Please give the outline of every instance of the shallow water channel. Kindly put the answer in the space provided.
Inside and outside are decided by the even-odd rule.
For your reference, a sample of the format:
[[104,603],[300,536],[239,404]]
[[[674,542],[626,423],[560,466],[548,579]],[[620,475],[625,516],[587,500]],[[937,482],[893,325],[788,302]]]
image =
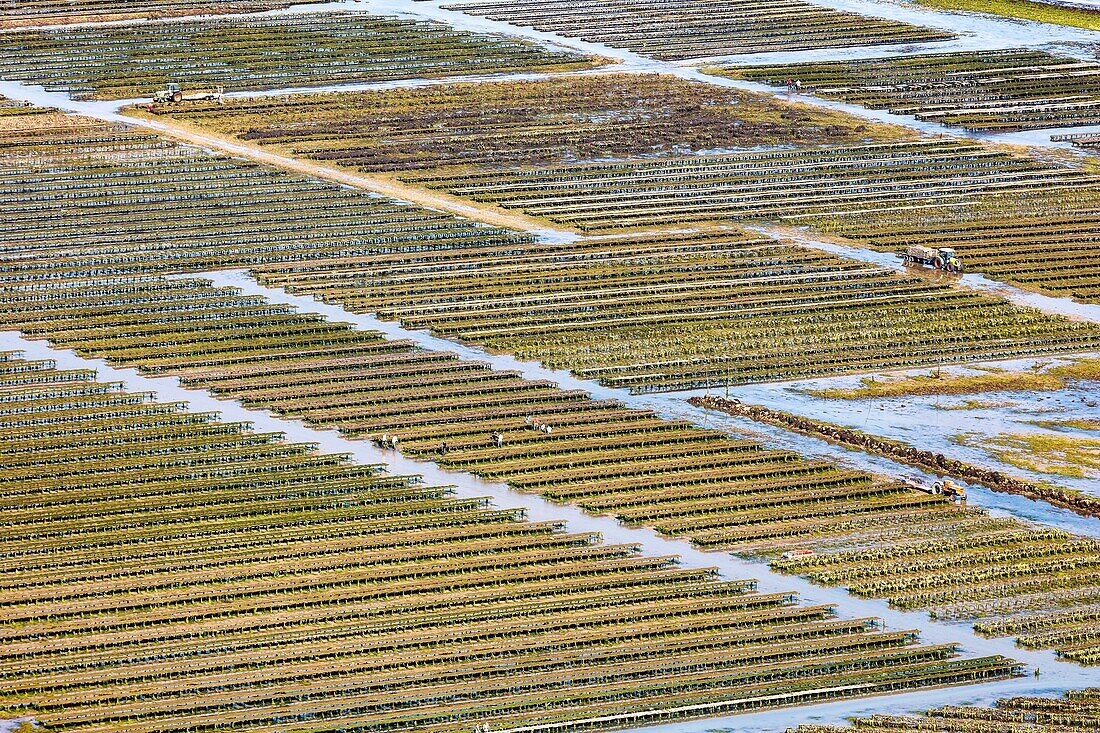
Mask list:
[[[1011,48],[1040,48],[1085,59],[1096,58],[1090,44],[1097,42],[1098,33],[1075,28],[968,13],[937,11],[903,0],[814,0],[818,4],[868,15],[955,31],[960,37],[949,41],[746,54],[671,61],[656,60],[624,49],[466,14],[441,7],[455,0],[337,0],[333,2],[306,3],[250,15],[262,16],[356,10],[385,15],[397,15],[442,22],[463,30],[511,35],[554,48],[580,51],[613,60],[614,64],[573,74],[633,72],[662,73],[707,84],[764,93],[823,108],[845,112],[870,120],[903,126],[928,134],[945,134],[995,142],[1078,151],[1070,142],[1051,142],[1050,135],[1063,130],[1043,130],[996,134],[978,133],[921,120],[912,115],[901,115],[810,95],[793,95],[763,84],[714,76],[701,71],[699,67],[711,63],[739,65],[791,63],[909,55],[939,52],[989,50]],[[0,81],[0,93],[10,98],[63,109],[113,121],[126,121],[156,129],[156,123],[118,115],[120,108],[145,100],[90,101],[70,100],[65,92],[47,92],[39,85]],[[424,86],[472,81],[538,79],[548,75],[524,73],[437,78],[412,78],[393,82],[344,84],[243,92],[228,91],[228,96],[246,97]],[[124,20],[114,24],[171,23],[180,19]],[[1100,132],[1100,126],[1081,126],[1067,132]],[[252,17],[245,13],[223,17]]]
[[[421,476],[428,484],[450,486],[458,497],[490,497],[497,508],[522,508],[531,521],[564,520],[570,532],[598,531],[608,543],[636,545],[645,555],[677,555],[681,566],[715,568],[724,579],[756,578],[761,592],[796,591],[803,602],[835,604],[842,618],[875,617],[892,629],[919,629],[923,643],[960,642],[964,656],[1002,654],[1043,670],[1040,678],[1033,677],[806,706],[797,708],[739,715],[636,729],[654,733],[700,733],[717,729],[741,731],[781,731],[798,721],[841,722],[845,717],[880,712],[916,711],[943,704],[985,704],[1011,694],[1052,694],[1100,683],[1097,672],[1057,660],[1051,652],[1034,652],[1015,648],[1011,639],[985,639],[974,634],[968,625],[933,622],[923,613],[893,611],[882,601],[849,597],[843,589],[816,586],[796,576],[779,575],[760,562],[751,562],[726,553],[698,551],[686,541],[663,538],[647,528],[626,528],[610,517],[589,515],[573,506],[552,503],[536,495],[517,492],[500,483],[487,481],[466,472],[445,470],[431,462],[410,459],[394,451],[381,449],[369,441],[349,440],[330,430],[318,430],[296,420],[276,417],[264,411],[246,408],[235,401],[218,399],[201,390],[183,389],[174,377],[148,377],[133,369],[117,369],[100,360],[82,358],[69,350],[55,349],[44,341],[29,341],[12,332],[0,332],[0,351],[21,351],[27,359],[54,359],[60,369],[95,368],[99,380],[123,382],[128,390],[154,392],[159,400],[187,402],[191,410],[218,412],[223,420],[250,422],[258,432],[282,432],[289,441],[313,443],[322,451],[349,454],[355,462],[385,466],[392,474]],[[436,339],[390,327],[391,335],[413,336],[430,348],[437,346]],[[217,279],[243,285],[240,273],[221,273]],[[528,373],[544,371],[534,366]]]
[[[793,450],[807,456],[828,458],[859,469],[907,478],[929,486],[937,477],[918,468],[830,443],[826,441],[748,420],[696,408],[686,401],[688,397],[706,394],[708,390],[635,395],[626,390],[610,388],[593,381],[577,378],[567,371],[549,369],[536,362],[524,361],[507,354],[491,354],[480,348],[434,336],[425,331],[404,329],[398,322],[380,320],[372,315],[351,313],[339,306],[322,303],[308,296],[291,295],[283,290],[260,285],[244,270],[226,270],[200,274],[219,286],[240,288],[245,294],[262,296],[268,300],[293,306],[303,311],[318,312],[333,320],[350,323],[363,330],[377,331],[393,339],[408,339],[427,349],[452,352],[465,359],[486,362],[495,369],[519,372],[527,379],[554,381],[566,390],[584,390],[597,399],[616,399],[632,407],[653,410],[663,418],[686,420],[699,425],[748,435],[770,446]],[[1084,518],[1070,511],[1014,495],[997,493],[980,486],[971,486],[968,492],[972,500],[994,513],[1005,514],[1100,538],[1100,520]],[[877,427],[885,437],[907,437],[891,433],[887,414]],[[749,389],[765,390],[774,385],[745,386],[745,400],[750,402]],[[730,396],[738,396],[740,387],[731,387]],[[811,410],[799,414],[815,415]]]
[[[884,601],[851,597],[841,588],[820,587],[802,579],[773,572],[765,564],[738,558],[727,553],[698,551],[686,541],[664,538],[649,529],[624,527],[611,517],[589,515],[572,506],[552,503],[536,495],[517,492],[500,483],[486,481],[466,472],[445,470],[431,462],[410,459],[397,452],[380,449],[368,441],[350,441],[334,431],[314,429],[298,421],[285,419],[195,390],[183,389],[173,377],[147,377],[132,369],[114,369],[101,360],[86,360],[68,351],[53,349],[43,341],[28,341],[11,332],[0,333],[0,350],[22,350],[28,358],[53,358],[61,368],[94,367],[100,379],[123,381],[129,389],[154,391],[162,401],[187,401],[193,410],[219,412],[224,420],[252,422],[256,430],[283,432],[289,440],[314,443],[323,451],[349,453],[356,462],[385,465],[391,473],[422,476],[429,484],[453,486],[457,497],[488,496],[498,508],[523,508],[530,520],[565,520],[570,531],[599,531],[606,542],[632,544],[648,555],[676,555],[685,567],[715,567],[724,578],[757,578],[761,592],[795,591],[804,602],[835,604],[841,617],[880,617],[888,628],[918,628],[925,643],[960,642],[965,655],[1003,654],[1042,670],[1043,676],[863,699],[820,704],[798,708],[740,715],[637,729],[667,733],[698,733],[715,730],[762,731],[783,730],[793,723],[807,720],[839,722],[848,716],[880,712],[917,711],[941,704],[985,704],[1010,694],[1050,694],[1100,683],[1100,672],[1059,661],[1051,652],[1017,649],[1011,639],[986,639],[974,634],[967,624],[932,621],[923,613],[891,610]],[[518,371],[531,379],[552,379],[567,388],[581,388],[601,397],[616,397],[631,406],[654,409],[664,416],[689,419],[701,425],[749,434],[803,451],[817,443],[845,454],[852,465],[897,474],[898,464],[830,446],[824,442],[697,410],[675,395],[630,395],[510,357],[495,355],[383,321],[256,284],[244,271],[233,270],[203,274],[219,285],[232,286],[369,330],[378,330],[393,338],[410,338],[425,348],[449,350],[465,358],[489,362],[494,368]],[[1075,515],[1032,501],[1033,511],[1022,511],[1011,496],[992,495],[1004,501],[992,510],[1082,532]]]
[[962,275],[954,275],[919,266],[905,266],[896,253],[880,251],[860,246],[856,243],[844,243],[821,236],[808,229],[767,225],[746,225],[746,229],[780,240],[789,240],[804,246],[828,252],[843,257],[889,268],[907,274],[920,276],[988,293],[1005,299],[1018,305],[1033,308],[1049,314],[1065,316],[1072,319],[1100,323],[1100,305],[1079,302],[1067,297],[1050,296],[1022,289],[1001,281],[991,279],[978,272],[968,272]]
[[[806,393],[810,390],[860,387],[860,375],[789,382],[733,386],[729,391],[731,397],[852,428],[876,435],[902,440],[917,447],[1037,481],[1045,481],[1100,496],[1100,483],[1095,477],[1081,478],[1030,471],[998,460],[973,444],[1004,434],[1097,437],[1070,429],[1055,430],[1039,423],[1075,420],[1100,421],[1100,391],[1094,383],[1072,381],[1058,391],[993,392],[965,395],[926,395],[856,399],[828,399]],[[1028,370],[1037,365],[1054,365],[1068,360],[1044,358],[1039,360],[1013,360],[944,367],[944,374],[974,375],[983,373],[983,368],[1012,371]],[[876,372],[893,376],[928,374],[929,369]],[[958,436],[971,437],[962,444],[952,439]],[[1089,520],[1088,524],[1100,528],[1100,520]]]
[[[379,449],[369,442],[347,440],[335,432],[318,430],[197,391],[182,389],[174,378],[144,376],[131,369],[119,369],[1,331],[0,350],[23,350],[28,358],[53,358],[63,368],[92,366],[103,380],[122,380],[130,390],[154,390],[161,400],[186,400],[194,410],[217,410],[225,420],[251,421],[258,431],[283,431],[289,440],[316,443],[321,450],[351,454],[354,461],[385,465],[392,473],[421,475],[428,484],[452,485],[457,496],[489,496],[498,507],[521,507],[532,520],[565,520],[570,531],[599,531],[608,542],[636,544],[646,554],[678,556],[685,567],[715,567],[725,578],[758,578],[761,591],[796,590],[805,602],[836,604],[841,617],[877,616],[890,628],[919,628],[926,643],[959,641],[967,655],[1004,654],[1041,669],[1043,676],[823,704],[636,729],[656,733],[702,733],[706,731],[781,731],[800,722],[837,722],[857,714],[914,712],[945,704],[987,704],[1011,694],[1050,694],[1100,684],[1100,671],[1058,661],[1051,653],[1017,649],[1010,639],[984,639],[974,634],[968,625],[933,622],[925,614],[894,611],[881,601],[852,598],[842,589],[819,587],[799,578],[774,573],[764,564],[736,558],[727,553],[698,551],[685,541],[662,538],[646,528],[625,528],[612,518],[587,515],[578,509],[510,490],[507,486]],[[259,286],[241,270],[205,274],[215,281],[398,338],[411,338],[423,347],[453,351],[463,357],[489,362],[494,368],[518,371],[529,378],[554,380],[564,387],[584,389],[598,397],[614,397],[631,406],[653,409],[663,416],[757,437],[770,445],[790,447],[805,454],[827,456],[868,470],[927,479],[919,470],[737,418],[715,415],[688,405],[680,394],[630,395],[507,356],[499,356],[328,305]],[[731,63],[782,62],[955,50],[1058,46],[1058,50],[1084,55],[1083,44],[1098,37],[1076,29],[925,10],[905,2],[878,0],[817,0],[819,4],[953,30],[962,34],[958,41],[860,49],[839,49],[722,58]],[[294,7],[294,13],[352,9],[441,20],[467,30],[497,32],[616,59],[619,63],[594,72],[660,72],[723,86],[775,93],[773,88],[705,75],[688,63],[660,62],[625,51],[441,9],[442,0],[350,0]],[[1098,537],[1098,523],[1041,503],[973,488],[971,498],[992,510]],[[112,120],[149,124],[119,116],[120,102],[80,102],[35,86],[0,82],[0,95]],[[800,101],[930,132],[1009,140],[1009,136],[983,136],[855,106],[799,95]],[[932,408],[914,400],[897,422],[889,407],[871,414],[854,426],[885,431],[887,422],[900,424],[899,430],[917,430]],[[413,80],[398,82],[273,91],[264,94],[423,85],[495,78],[542,78],[540,74]],[[736,394],[747,400],[788,399],[782,385],[759,385]],[[1043,132],[1011,140],[1058,147]],[[538,232],[549,239],[568,239],[570,235],[550,230]],[[1067,303],[1053,303],[1048,307],[1069,310]],[[967,286],[986,287],[985,283],[970,281]],[[806,410],[809,403],[792,404]]]

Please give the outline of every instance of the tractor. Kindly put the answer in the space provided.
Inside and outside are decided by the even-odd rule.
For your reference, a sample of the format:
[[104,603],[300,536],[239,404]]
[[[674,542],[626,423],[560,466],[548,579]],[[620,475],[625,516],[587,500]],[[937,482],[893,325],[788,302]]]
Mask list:
[[158,104],[179,103],[183,101],[184,96],[178,83],[168,83],[165,88],[156,92],[153,97],[153,102]]
[[218,86],[215,91],[207,91],[191,94],[184,94],[179,83],[167,83],[165,88],[156,92],[152,99],[152,104],[178,104],[183,102],[202,101],[215,101],[223,103],[224,87]]
[[966,489],[953,481],[949,478],[946,478],[941,481],[934,482],[933,493],[945,496],[956,501],[966,501]]
[[903,253],[899,255],[905,265],[916,264],[933,267],[934,269],[956,274],[963,272],[963,267],[953,248],[943,247],[936,249],[919,245],[912,245]]

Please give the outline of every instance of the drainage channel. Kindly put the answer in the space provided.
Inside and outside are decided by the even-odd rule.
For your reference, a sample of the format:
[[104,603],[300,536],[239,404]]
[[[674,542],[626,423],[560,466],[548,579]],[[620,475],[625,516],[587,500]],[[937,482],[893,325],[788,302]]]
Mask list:
[[[732,65],[773,64],[910,56],[919,54],[1025,48],[1047,48],[1085,60],[1095,60],[1091,49],[1097,38],[1094,32],[1059,25],[1003,19],[975,14],[951,13],[880,0],[815,0],[815,4],[855,13],[933,27],[958,33],[958,39],[941,42],[895,44],[885,46],[802,50],[694,58],[681,61],[662,61],[620,48],[463,13],[443,7],[454,0],[363,0],[361,6],[367,11],[382,14],[402,14],[443,22],[463,30],[511,35],[559,48],[566,48],[618,60],[623,69],[645,70],[718,86],[761,93],[835,111],[845,112],[868,120],[907,127],[926,134],[942,134],[984,141],[1060,149],[1085,155],[1070,142],[1049,140],[1052,130],[1026,133],[981,133],[917,119],[916,115],[903,115],[809,95],[791,95],[768,85],[710,75],[700,71],[699,65],[718,63]],[[1078,131],[1100,131],[1099,126]],[[606,68],[608,74],[620,67]]]
[[[879,474],[909,479],[930,486],[938,477],[919,468],[837,445],[819,438],[760,424],[745,418],[730,416],[697,408],[686,401],[688,397],[705,394],[708,390],[643,394],[633,394],[625,390],[606,387],[596,382],[579,378],[564,370],[549,369],[536,362],[520,360],[509,354],[491,353],[477,347],[438,337],[424,331],[404,329],[398,322],[381,320],[373,315],[352,313],[337,305],[322,303],[309,296],[295,296],[281,289],[262,286],[244,269],[232,269],[197,274],[220,287],[234,287],[249,295],[261,296],[270,301],[293,306],[303,311],[319,313],[334,321],[350,323],[361,330],[378,331],[395,340],[407,339],[426,349],[451,352],[466,360],[487,362],[493,369],[518,372],[526,379],[553,381],[564,389],[585,391],[597,399],[613,399],[635,408],[652,410],[664,419],[683,420],[737,434],[749,434],[770,447],[793,450],[806,456],[834,460],[846,466]],[[997,493],[978,485],[969,485],[968,492],[974,501],[994,514],[1039,523],[1072,532],[1100,538],[1100,522],[1084,518],[1070,511],[1010,494]]]
[[[923,643],[960,643],[963,656],[1004,655],[1042,671],[1041,678],[1028,677],[879,697],[814,704],[798,708],[798,721],[841,722],[849,716],[901,711],[918,712],[933,706],[949,704],[990,704],[1003,696],[1021,694],[1053,694],[1097,684],[1098,674],[1060,660],[1051,652],[1018,649],[1010,638],[987,639],[976,635],[967,624],[934,622],[924,613],[892,610],[884,601],[852,597],[842,588],[816,586],[801,578],[774,573],[765,563],[748,561],[723,552],[706,552],[695,548],[687,541],[663,537],[648,528],[625,527],[609,516],[592,516],[573,506],[553,503],[538,496],[516,492],[503,483],[486,481],[470,473],[445,469],[430,461],[410,459],[396,451],[381,449],[369,441],[349,440],[333,430],[316,430],[303,422],[244,407],[239,402],[216,398],[204,391],[182,387],[175,377],[149,377],[131,368],[114,368],[104,360],[84,358],[69,350],[54,348],[44,341],[30,341],[13,332],[0,332],[0,350],[22,352],[27,359],[51,359],[62,369],[90,368],[96,370],[98,379],[123,382],[128,390],[155,392],[158,400],[187,402],[191,410],[218,412],[223,420],[249,422],[259,432],[282,432],[289,441],[315,443],[321,451],[350,454],[357,463],[383,465],[394,475],[419,475],[429,484],[453,487],[454,495],[461,498],[490,497],[497,508],[521,508],[531,521],[564,520],[569,532],[597,532],[609,543],[636,545],[646,555],[676,555],[682,568],[715,568],[723,579],[757,578],[760,592],[797,592],[804,603],[836,605],[840,618],[879,617],[888,629],[919,629]],[[635,729],[647,733],[702,733],[728,727],[740,731],[782,731],[791,723],[791,710],[777,710]],[[217,273],[219,282],[227,274]]]
[[[545,512],[539,518],[554,516],[582,522],[597,521],[599,525],[576,525],[576,529],[595,529],[614,542],[643,540],[645,552],[679,554],[687,562],[718,567],[725,577],[760,577],[761,587],[779,590],[792,587],[792,580],[806,600],[840,604],[846,611],[858,615],[895,616],[887,621],[891,627],[910,626],[926,629],[948,629],[948,636],[963,634],[977,640],[967,648],[979,653],[999,653],[1019,658],[1028,653],[1017,649],[1010,641],[979,639],[963,624],[944,624],[930,621],[925,614],[890,610],[883,601],[852,598],[843,589],[823,588],[793,577],[772,573],[765,564],[743,560],[724,553],[697,551],[687,541],[662,538],[650,529],[626,528],[610,517],[593,517],[574,507],[548,502],[540,497],[516,493],[503,484],[483,481],[473,477],[477,489],[499,501],[519,499]],[[357,329],[381,332],[391,339],[408,339],[425,349],[453,352],[463,359],[487,362],[494,369],[519,372],[525,379],[554,381],[565,389],[586,391],[595,397],[617,399],[628,406],[656,410],[661,417],[688,420],[696,424],[744,433],[744,426],[765,427],[726,416],[716,415],[687,404],[681,394],[636,395],[607,387],[507,355],[492,354],[478,348],[435,337],[426,332],[405,329],[397,323],[379,320],[375,316],[351,313],[338,306],[321,303],[308,296],[298,296],[258,284],[245,270],[224,270],[199,274],[219,287],[234,287],[246,293],[354,325]],[[824,441],[777,429],[759,431],[777,437],[801,452],[844,458],[846,463],[879,473],[922,475],[920,470],[830,444]],[[1044,504],[1036,511],[1027,499],[975,489],[981,504],[995,512],[1079,532],[1085,527],[1076,514]],[[441,476],[470,475],[460,472],[443,471],[430,462],[413,461],[399,470],[422,473],[428,465]],[[1041,652],[1027,663],[1049,665],[1054,655]],[[817,443],[835,450],[827,452],[805,450]],[[444,480],[431,475],[428,479],[439,482]],[[1081,668],[1058,662],[1061,667]],[[1094,685],[1100,678],[1095,673],[1092,677]],[[1029,513],[1018,511],[1027,504]]]
[[[1037,23],[1030,24],[931,11],[886,12],[888,6],[878,2],[869,8],[861,8],[867,3],[838,0],[819,4],[881,17],[915,18],[928,16],[927,25],[952,30],[951,23],[965,26],[964,34],[956,41],[886,46],[764,53],[690,59],[678,62],[657,60],[623,49],[475,16],[441,7],[447,0],[347,0],[336,2],[297,5],[290,8],[251,14],[202,16],[208,18],[248,18],[276,15],[355,10],[383,15],[399,15],[445,23],[461,30],[509,35],[556,49],[574,50],[611,59],[617,63],[595,69],[554,74],[508,74],[442,78],[415,78],[379,83],[368,82],[228,93],[237,98],[377,89],[409,88],[474,81],[487,82],[615,73],[660,73],[695,82],[758,93],[849,114],[875,122],[902,126],[929,135],[946,135],[984,141],[1066,150],[1082,156],[1086,154],[1068,141],[1050,141],[1051,130],[993,134],[980,133],[889,112],[805,94],[791,95],[768,85],[710,75],[701,71],[699,64],[718,63],[738,65],[791,63],[911,55],[934,52],[989,50],[1020,47],[1042,47],[1060,43],[1070,50],[1096,37],[1080,30]],[[88,101],[70,99],[67,93],[46,91],[42,86],[20,82],[1,81],[0,93],[11,99],[39,104],[114,122],[125,122],[171,135],[173,130],[154,121],[119,114],[122,108],[145,100]],[[180,22],[180,18],[118,22],[122,24]],[[1076,132],[1100,132],[1100,126],[1072,128]],[[250,158],[250,152],[243,147],[235,153]]]

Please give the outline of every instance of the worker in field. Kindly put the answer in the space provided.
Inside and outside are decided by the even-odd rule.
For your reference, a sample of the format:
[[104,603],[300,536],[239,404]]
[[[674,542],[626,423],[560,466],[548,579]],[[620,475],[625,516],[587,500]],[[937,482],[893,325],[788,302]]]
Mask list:
[[439,452],[441,456],[446,456],[448,451],[448,446],[446,441],[442,441],[441,443]]

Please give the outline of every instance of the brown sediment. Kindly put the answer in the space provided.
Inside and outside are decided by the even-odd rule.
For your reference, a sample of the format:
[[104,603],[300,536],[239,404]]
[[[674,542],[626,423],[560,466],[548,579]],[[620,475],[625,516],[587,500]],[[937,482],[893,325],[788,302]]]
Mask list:
[[987,469],[936,453],[920,450],[903,442],[866,434],[855,430],[773,409],[714,396],[691,397],[688,402],[695,406],[718,411],[825,439],[844,446],[854,448],[929,470],[942,475],[949,474],[962,480],[983,485],[995,491],[1020,495],[1035,500],[1042,500],[1085,516],[1100,516],[1100,499],[1057,487],[1040,485],[993,470]]

